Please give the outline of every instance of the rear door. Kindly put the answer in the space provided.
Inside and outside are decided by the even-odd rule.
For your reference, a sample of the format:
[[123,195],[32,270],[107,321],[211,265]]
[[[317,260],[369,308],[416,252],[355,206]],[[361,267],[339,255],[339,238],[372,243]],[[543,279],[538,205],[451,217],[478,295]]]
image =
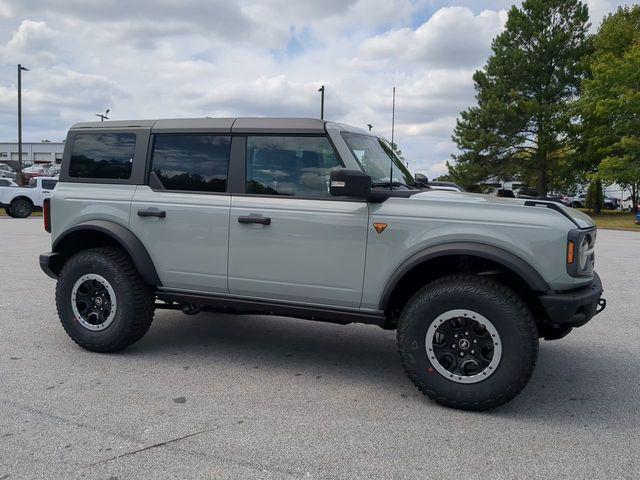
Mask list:
[[359,307],[362,293],[368,212],[367,202],[333,198],[329,193],[329,176],[331,169],[343,167],[327,136],[278,136],[247,136],[245,172],[246,185],[245,194],[232,195],[230,226],[229,281],[230,293],[247,297],[332,306]]
[[200,133],[196,134],[178,134],[165,133],[151,135],[149,185],[138,186],[133,198],[130,220],[130,228],[145,245],[154,263],[163,287],[210,293],[228,293],[227,270],[230,198],[226,192],[231,143],[230,135]]

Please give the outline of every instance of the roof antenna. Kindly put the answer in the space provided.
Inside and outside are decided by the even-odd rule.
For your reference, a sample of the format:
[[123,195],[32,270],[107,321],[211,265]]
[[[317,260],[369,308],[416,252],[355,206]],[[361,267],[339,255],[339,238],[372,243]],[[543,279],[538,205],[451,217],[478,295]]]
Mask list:
[[394,85],[393,89],[392,100],[392,119],[391,140],[392,154],[390,158],[391,159],[390,166],[390,172],[389,189],[393,191],[393,153],[395,150],[394,138],[395,122],[395,96],[396,88]]

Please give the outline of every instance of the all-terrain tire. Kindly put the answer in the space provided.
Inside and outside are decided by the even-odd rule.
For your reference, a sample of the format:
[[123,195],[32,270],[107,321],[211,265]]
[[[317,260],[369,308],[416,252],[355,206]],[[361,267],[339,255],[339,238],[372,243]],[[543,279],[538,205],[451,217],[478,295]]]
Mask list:
[[12,201],[10,205],[11,211],[11,216],[15,218],[27,218],[32,214],[33,210],[33,205],[27,200],[23,198],[19,198]]
[[[438,279],[426,285],[413,296],[402,311],[398,324],[397,337],[399,352],[405,371],[417,388],[431,399],[444,406],[467,410],[486,410],[500,406],[514,398],[525,386],[530,378],[536,363],[538,348],[538,334],[536,324],[528,308],[517,294],[503,284],[488,277],[469,274],[453,274]],[[460,309],[476,312],[491,322],[501,340],[501,356],[495,369],[490,372],[486,368],[482,375],[488,375],[472,383],[462,383],[452,380],[440,363],[438,370],[435,366],[438,361],[432,354],[427,352],[427,334],[430,326],[437,318]]]
[[[119,249],[106,247],[85,250],[76,254],[66,262],[59,276],[56,289],[56,301],[59,318],[65,330],[74,342],[88,350],[98,352],[115,352],[125,348],[141,339],[148,330],[153,320],[155,297],[151,287],[143,281],[130,258],[125,252]],[[110,324],[102,330],[92,330],[83,325],[74,311],[72,293],[77,282],[87,275],[98,275],[108,282],[114,293],[116,301],[115,314]]]

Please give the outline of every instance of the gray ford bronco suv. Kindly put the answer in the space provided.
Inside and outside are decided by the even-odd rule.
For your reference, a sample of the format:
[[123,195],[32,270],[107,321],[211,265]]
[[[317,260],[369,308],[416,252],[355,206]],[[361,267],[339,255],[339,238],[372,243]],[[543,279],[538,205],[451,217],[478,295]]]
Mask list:
[[498,406],[518,395],[530,377],[536,361],[539,338],[558,339],[587,322],[605,306],[600,279],[594,271],[595,226],[588,216],[557,203],[434,190],[419,186],[385,140],[359,128],[316,119],[254,118],[203,119],[117,121],[75,124],[68,133],[59,182],[44,210],[45,228],[52,233],[52,250],[39,258],[43,271],[57,280],[56,303],[62,326],[77,344],[91,351],[114,352],[135,343],[149,330],[156,309],[178,309],[190,314],[203,310],[239,314],[269,314],[344,324],[359,322],[396,330],[400,359],[410,379],[425,395],[446,406],[480,411]]

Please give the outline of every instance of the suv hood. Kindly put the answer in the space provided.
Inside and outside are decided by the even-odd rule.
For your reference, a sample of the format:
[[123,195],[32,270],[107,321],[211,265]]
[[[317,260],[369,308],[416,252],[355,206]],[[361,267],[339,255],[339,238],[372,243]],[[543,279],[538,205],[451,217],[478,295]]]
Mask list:
[[[494,195],[462,192],[455,192],[439,190],[427,190],[411,196],[412,199],[421,200],[451,202],[464,203],[477,205],[482,204],[489,206],[518,206],[525,207],[525,202],[533,200],[527,199],[498,197]],[[546,203],[548,204],[553,203],[558,206],[581,228],[590,228],[595,225],[591,217],[578,210],[563,205],[559,203],[543,200],[534,200],[540,204]],[[535,208],[532,205],[525,208]]]

